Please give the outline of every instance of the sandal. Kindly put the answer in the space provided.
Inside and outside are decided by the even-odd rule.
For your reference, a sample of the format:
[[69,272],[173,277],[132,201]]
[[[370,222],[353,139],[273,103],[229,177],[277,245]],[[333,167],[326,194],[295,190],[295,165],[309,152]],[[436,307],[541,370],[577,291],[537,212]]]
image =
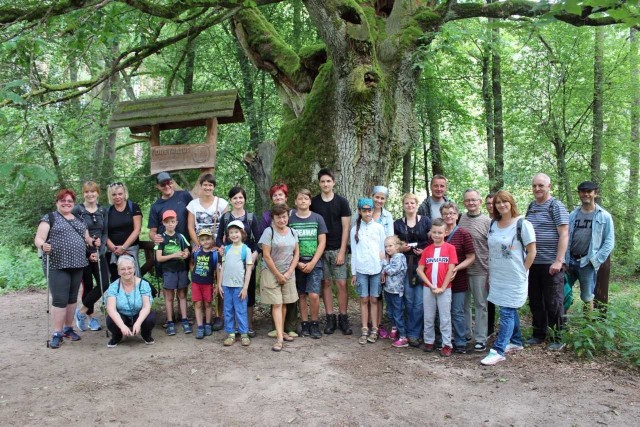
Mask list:
[[367,343],[367,339],[369,331],[368,328],[364,327],[363,329],[362,327],[362,334],[360,338],[359,339],[359,344],[364,345]]
[[283,334],[283,341],[287,342],[291,342],[294,341],[294,338],[288,334],[284,333],[286,334]]
[[275,352],[280,352],[283,348],[283,343],[282,341],[278,341],[272,346],[272,350]]
[[372,328],[370,334],[367,339],[368,342],[370,343],[374,343],[377,341],[378,337],[378,329],[376,328]]

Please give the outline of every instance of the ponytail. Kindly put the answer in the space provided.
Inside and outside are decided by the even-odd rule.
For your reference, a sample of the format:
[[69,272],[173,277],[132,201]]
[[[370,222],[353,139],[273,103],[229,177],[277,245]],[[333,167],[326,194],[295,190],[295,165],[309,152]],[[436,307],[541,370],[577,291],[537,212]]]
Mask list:
[[356,227],[355,238],[356,244],[359,243],[359,235],[358,237],[359,229],[361,224],[362,218],[361,214],[359,212],[358,217],[358,218],[356,222]]

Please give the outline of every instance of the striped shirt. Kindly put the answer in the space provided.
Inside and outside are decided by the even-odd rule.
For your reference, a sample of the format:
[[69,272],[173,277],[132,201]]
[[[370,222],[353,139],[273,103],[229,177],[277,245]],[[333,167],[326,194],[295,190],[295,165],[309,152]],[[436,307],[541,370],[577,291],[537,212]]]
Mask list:
[[473,240],[473,245],[475,250],[476,258],[473,264],[468,267],[467,271],[468,275],[476,276],[479,275],[488,275],[488,259],[489,253],[487,239],[491,220],[487,215],[481,214],[475,217],[471,216],[467,213],[462,216],[458,225],[468,230]]
[[562,225],[568,225],[569,221],[569,214],[564,204],[552,197],[540,205],[534,201],[530,204],[525,217],[534,227],[536,239],[536,256],[533,264],[552,264],[556,259],[559,236],[557,228]]

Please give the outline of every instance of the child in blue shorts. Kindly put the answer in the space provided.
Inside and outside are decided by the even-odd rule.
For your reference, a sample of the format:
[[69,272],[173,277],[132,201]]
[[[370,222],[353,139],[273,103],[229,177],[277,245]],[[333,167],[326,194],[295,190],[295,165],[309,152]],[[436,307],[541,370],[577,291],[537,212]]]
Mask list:
[[165,302],[166,306],[167,324],[166,333],[171,336],[176,334],[176,330],[173,318],[173,311],[174,291],[177,291],[179,302],[179,306],[182,318],[182,325],[184,333],[187,334],[193,332],[187,317],[187,293],[189,282],[187,266],[185,260],[189,258],[189,244],[186,238],[180,233],[176,232],[177,218],[176,211],[168,210],[162,214],[162,221],[166,231],[162,234],[163,242],[155,246],[156,252],[156,259],[161,265],[163,274]]

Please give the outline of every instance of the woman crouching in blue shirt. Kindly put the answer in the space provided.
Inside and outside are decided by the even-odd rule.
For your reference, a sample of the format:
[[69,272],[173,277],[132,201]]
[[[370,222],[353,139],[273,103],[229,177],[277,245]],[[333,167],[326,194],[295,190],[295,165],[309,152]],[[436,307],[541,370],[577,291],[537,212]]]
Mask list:
[[106,292],[107,300],[107,314],[106,325],[112,336],[106,347],[114,348],[122,341],[123,337],[140,335],[146,344],[153,344],[152,331],[155,325],[155,313],[151,311],[152,298],[150,284],[143,279],[135,276],[135,262],[132,256],[122,254],[117,261],[117,267],[120,278],[112,283]]

